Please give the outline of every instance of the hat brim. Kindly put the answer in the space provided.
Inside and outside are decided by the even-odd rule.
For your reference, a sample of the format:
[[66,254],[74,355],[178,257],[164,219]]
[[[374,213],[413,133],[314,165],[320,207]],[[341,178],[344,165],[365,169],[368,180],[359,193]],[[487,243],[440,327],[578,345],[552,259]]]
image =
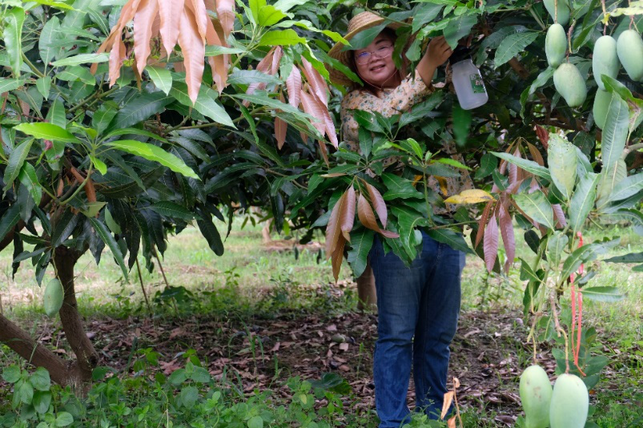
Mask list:
[[[352,55],[352,50],[343,50],[347,46],[341,42],[337,42],[329,51],[328,54],[331,58],[335,59],[350,69],[350,63]],[[327,65],[331,82],[338,85],[349,86],[356,83],[341,71],[329,65]],[[357,34],[367,29],[383,24],[386,20],[381,17],[377,17],[359,26],[345,36],[344,39],[349,42]],[[400,23],[393,22],[383,27],[395,30],[401,27]]]

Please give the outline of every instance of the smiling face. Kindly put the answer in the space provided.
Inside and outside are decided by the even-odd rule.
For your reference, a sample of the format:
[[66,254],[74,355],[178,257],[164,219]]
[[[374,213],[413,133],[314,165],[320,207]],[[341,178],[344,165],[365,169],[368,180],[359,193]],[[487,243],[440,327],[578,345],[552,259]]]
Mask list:
[[394,41],[391,36],[383,32],[378,35],[365,49],[361,49],[354,51],[355,66],[358,74],[364,81],[377,88],[394,87],[398,86],[400,82],[399,74],[393,61],[392,56]]

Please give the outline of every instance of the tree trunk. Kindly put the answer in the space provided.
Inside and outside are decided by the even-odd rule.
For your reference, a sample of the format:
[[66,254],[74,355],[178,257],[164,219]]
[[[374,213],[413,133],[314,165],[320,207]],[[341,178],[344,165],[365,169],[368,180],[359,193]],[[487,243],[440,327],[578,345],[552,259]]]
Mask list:
[[63,247],[58,247],[55,251],[53,262],[56,269],[56,274],[64,289],[64,297],[63,304],[59,312],[66,338],[77,358],[78,378],[75,382],[84,383],[91,381],[92,371],[97,366],[98,360],[98,355],[86,334],[78,310],[74,284],[74,266],[82,253],[74,250]]
[[2,315],[0,315],[0,341],[6,345],[15,352],[27,361],[36,366],[43,367],[49,371],[52,380],[59,384],[64,385],[69,384],[75,373],[75,368],[72,364],[68,364],[44,346],[36,343],[26,332]]
[[377,298],[375,286],[375,279],[369,262],[366,268],[362,275],[356,279],[358,294],[358,310],[376,310],[377,306]]

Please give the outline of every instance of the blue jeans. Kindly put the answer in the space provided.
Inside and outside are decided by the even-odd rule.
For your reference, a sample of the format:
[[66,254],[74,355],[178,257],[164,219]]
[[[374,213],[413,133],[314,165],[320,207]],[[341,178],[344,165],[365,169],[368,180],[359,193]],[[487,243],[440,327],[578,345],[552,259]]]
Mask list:
[[460,281],[465,262],[465,254],[433,239],[423,232],[422,250],[409,268],[391,251],[385,255],[381,242],[377,238],[369,255],[376,283],[378,311],[378,335],[374,357],[374,377],[377,412],[381,422],[379,428],[398,427],[410,421],[410,412],[406,403],[406,399],[412,365],[413,369],[416,397],[416,409],[425,411],[433,420],[439,418],[446,389],[447,372],[450,353],[449,346],[456,332],[461,296]]

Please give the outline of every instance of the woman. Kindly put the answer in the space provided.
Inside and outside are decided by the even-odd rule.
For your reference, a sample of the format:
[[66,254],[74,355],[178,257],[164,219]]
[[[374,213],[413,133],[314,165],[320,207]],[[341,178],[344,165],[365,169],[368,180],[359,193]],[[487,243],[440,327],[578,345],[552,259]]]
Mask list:
[[[417,410],[425,411],[433,420],[439,417],[445,392],[449,355],[449,345],[455,334],[460,305],[460,280],[465,258],[463,253],[433,239],[423,230],[423,249],[409,268],[392,251],[385,254],[381,241],[376,238],[369,260],[375,278],[378,312],[378,331],[373,368],[377,412],[381,422],[380,427],[398,427],[410,420],[410,412],[406,404],[410,375],[413,368]],[[433,91],[432,80],[437,68],[446,62],[453,52],[442,36],[434,38],[429,44],[413,75],[406,76],[395,65],[392,57],[398,25],[394,23],[387,26],[366,48],[353,51],[343,51],[343,45],[337,43],[328,54],[353,70],[364,83],[364,87],[352,87],[352,81],[336,69],[330,69],[332,82],[348,86],[353,89],[343,98],[341,112],[343,139],[350,148],[358,150],[358,127],[350,110],[375,111],[387,116],[407,111]],[[362,12],[351,19],[345,39],[350,40],[361,31],[385,23],[383,18],[370,12]],[[458,193],[466,185],[459,181],[449,180],[447,187],[450,194]],[[451,147],[444,147],[444,153],[454,153]]]

